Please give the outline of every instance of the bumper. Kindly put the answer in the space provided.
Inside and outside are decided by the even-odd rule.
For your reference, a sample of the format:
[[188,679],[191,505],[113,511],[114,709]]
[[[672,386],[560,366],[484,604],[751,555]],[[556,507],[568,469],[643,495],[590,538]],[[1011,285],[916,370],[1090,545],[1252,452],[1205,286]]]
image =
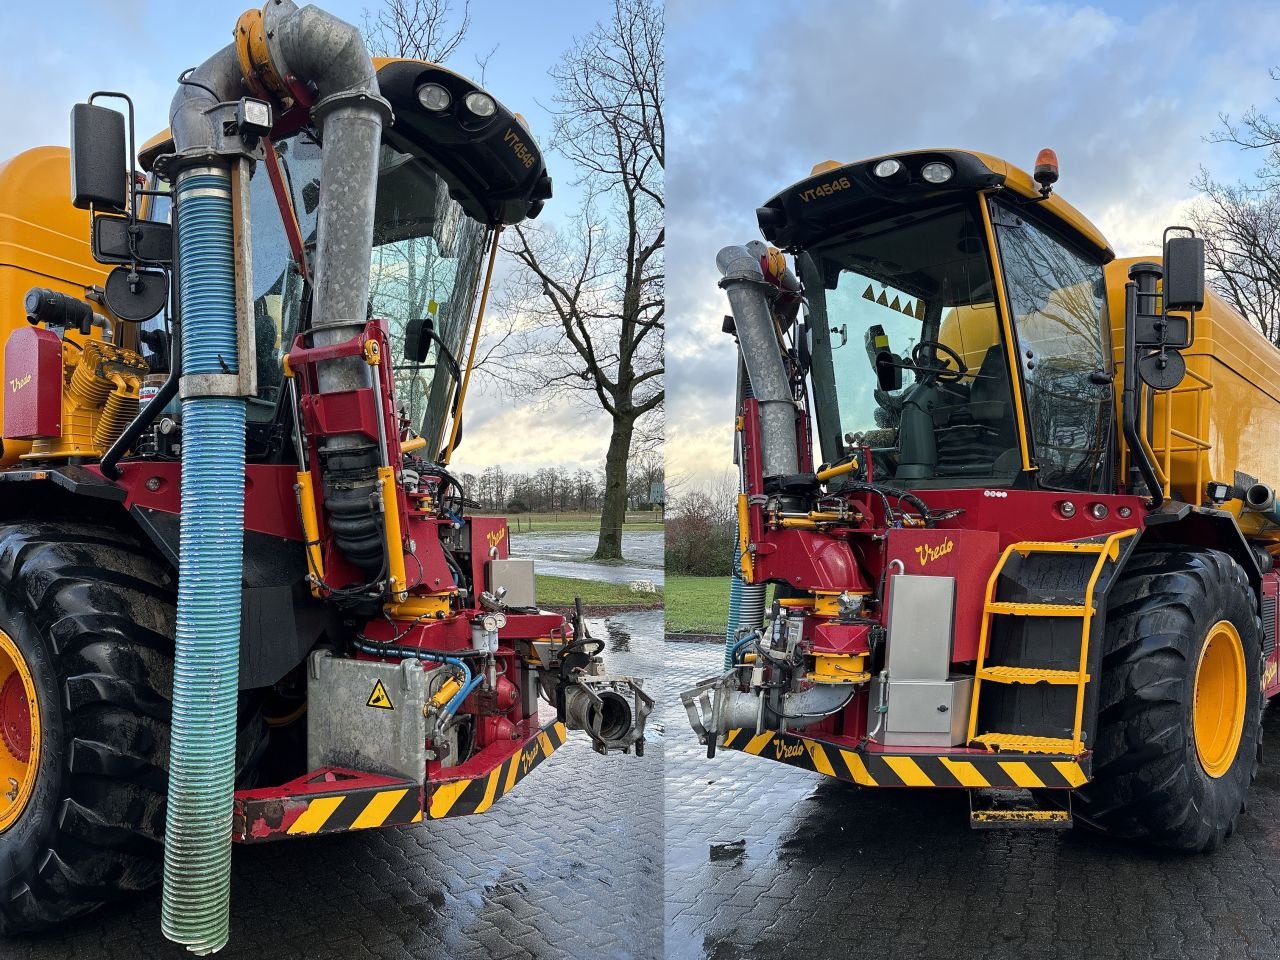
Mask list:
[[724,733],[722,746],[859,785],[871,787],[1012,788],[1074,789],[1086,783],[1091,775],[1091,754],[1080,756],[995,752],[958,748],[948,750],[912,749],[881,750],[874,745],[847,745],[817,738],[769,731],[758,734],[746,729],[731,729]]
[[319,769],[280,786],[239,791],[235,795],[233,818],[233,841],[247,843],[417,823],[428,820],[482,813],[513,788],[566,741],[567,732],[564,724],[554,720],[500,751],[489,748],[459,767],[430,771],[426,784],[337,768]]

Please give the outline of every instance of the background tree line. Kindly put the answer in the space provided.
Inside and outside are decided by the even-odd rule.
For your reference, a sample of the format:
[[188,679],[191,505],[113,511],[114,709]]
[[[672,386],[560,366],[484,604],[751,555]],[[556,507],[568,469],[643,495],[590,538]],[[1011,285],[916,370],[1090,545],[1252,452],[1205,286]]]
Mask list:
[[[467,496],[479,504],[482,511],[515,513],[532,512],[575,512],[598,513],[603,509],[606,497],[606,482],[603,470],[545,468],[528,472],[508,471],[500,465],[491,465],[478,474],[464,473],[458,476]],[[626,509],[630,511],[663,510],[663,464],[660,456],[652,452],[644,452],[630,460],[626,485]]]

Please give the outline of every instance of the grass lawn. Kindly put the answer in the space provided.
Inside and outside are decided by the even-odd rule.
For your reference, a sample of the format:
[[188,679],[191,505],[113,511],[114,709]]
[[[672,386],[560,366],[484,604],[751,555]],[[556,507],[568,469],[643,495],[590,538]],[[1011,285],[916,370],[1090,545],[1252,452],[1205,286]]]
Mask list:
[[[548,532],[598,532],[601,516],[588,513],[569,512],[563,513],[514,514],[507,517],[511,533]],[[624,525],[624,532],[660,532],[663,527],[660,513],[628,513]]]
[[657,608],[663,605],[663,593],[660,587],[655,593],[632,592],[630,585],[549,575],[536,575],[536,594],[539,605],[546,607],[572,607],[575,597],[581,597],[587,609],[603,607]]
[[730,586],[730,577],[698,577],[668,574],[665,579],[665,630],[669,633],[696,633],[723,634],[727,622]]

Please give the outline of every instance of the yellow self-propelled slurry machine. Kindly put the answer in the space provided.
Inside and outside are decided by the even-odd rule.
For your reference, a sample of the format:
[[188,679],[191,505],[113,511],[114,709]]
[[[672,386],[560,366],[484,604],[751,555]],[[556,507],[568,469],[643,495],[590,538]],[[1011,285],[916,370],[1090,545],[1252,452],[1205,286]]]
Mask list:
[[0,501],[0,934],[43,928],[163,882],[162,928],[168,937],[204,954],[227,943],[230,845],[483,814],[556,750],[571,729],[584,729],[599,752],[642,750],[650,699],[631,679],[609,676],[579,614],[571,621],[537,607],[532,561],[510,558],[505,520],[477,515],[448,462],[461,439],[462,409],[501,228],[537,215],[552,192],[541,154],[523,119],[467,79],[429,62],[370,59],[358,30],[314,7],[273,0],[236,23],[233,42],[181,78],[165,131],[134,152],[133,118],[103,105],[124,95],[97,93],[72,110],[72,148],[36,148],[0,165],[0,313],[5,339]]
[[723,671],[682,695],[692,723],[708,750],[731,748],[868,787],[968,789],[974,826],[1068,826],[1076,818],[1111,834],[1189,851],[1211,850],[1232,832],[1260,761],[1262,705],[1279,690],[1276,614],[1280,520],[1273,487],[1280,482],[1280,352],[1204,284],[1204,243],[1186,228],[1166,230],[1162,258],[1117,259],[1100,231],[1051,190],[1059,175],[1053,151],[1042,151],[1032,175],[990,155],[960,150],[925,150],[820,166],[757,210],[764,242],[723,249],[718,258],[740,354],[736,459],[741,471],[740,537]]

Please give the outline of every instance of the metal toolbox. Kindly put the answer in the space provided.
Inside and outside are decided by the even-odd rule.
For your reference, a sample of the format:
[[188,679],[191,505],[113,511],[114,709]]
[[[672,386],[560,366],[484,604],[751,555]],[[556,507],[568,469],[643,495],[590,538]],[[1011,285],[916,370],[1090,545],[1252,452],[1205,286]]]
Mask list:
[[[888,684],[887,710],[881,730],[875,739],[886,746],[950,747],[963,744],[966,736],[973,689],[973,677],[958,677],[945,680],[890,680]],[[874,729],[879,717],[874,708],[879,702],[879,677],[872,679],[870,703],[869,729]]]

